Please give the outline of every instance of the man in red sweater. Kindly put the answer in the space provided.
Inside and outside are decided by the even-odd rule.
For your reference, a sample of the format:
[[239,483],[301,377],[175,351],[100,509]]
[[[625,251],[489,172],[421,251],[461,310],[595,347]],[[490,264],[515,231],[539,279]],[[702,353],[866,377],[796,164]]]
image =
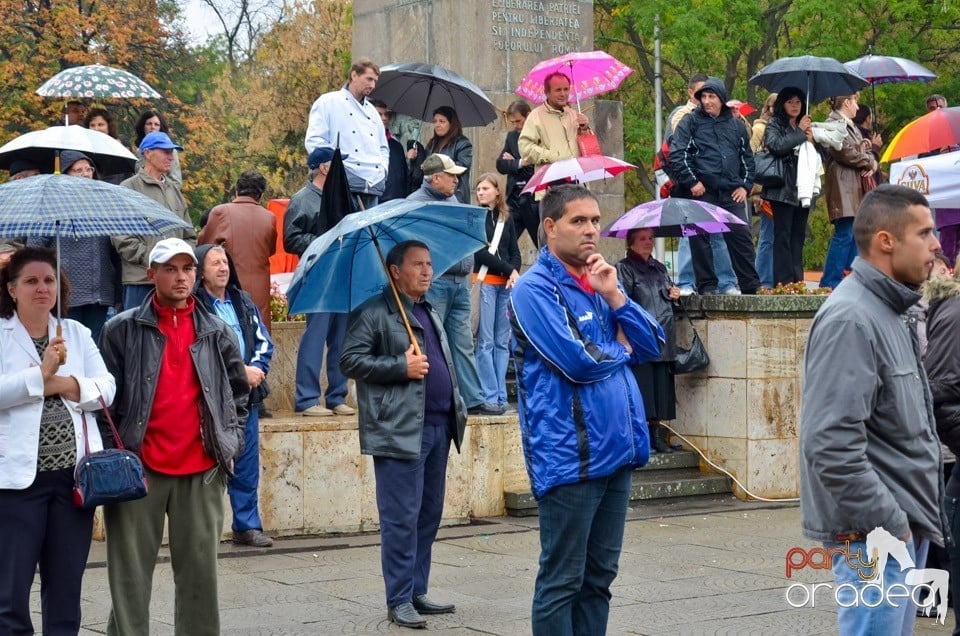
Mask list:
[[169,543],[175,583],[175,632],[213,636],[220,633],[217,594],[217,548],[224,521],[223,496],[228,475],[243,445],[243,427],[247,414],[247,398],[250,390],[237,338],[228,325],[204,309],[192,296],[197,265],[192,246],[179,238],[160,240],[150,253],[147,276],[156,288],[140,306],[121,313],[102,328],[100,348],[108,368],[117,380],[118,390],[113,409],[124,446],[140,455],[147,475],[149,494],[142,499],[104,507],[108,545],[108,575],[113,603],[106,632],[111,635],[148,634],[153,571],[163,534],[165,518],[169,526]]

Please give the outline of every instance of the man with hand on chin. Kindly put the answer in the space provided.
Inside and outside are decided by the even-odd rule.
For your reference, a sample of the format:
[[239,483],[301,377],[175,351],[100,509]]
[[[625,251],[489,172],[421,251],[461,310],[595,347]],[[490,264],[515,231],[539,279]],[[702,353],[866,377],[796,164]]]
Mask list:
[[[451,439],[459,452],[465,429],[466,408],[458,390],[457,377],[441,319],[425,298],[434,275],[428,246],[420,241],[403,241],[391,249],[385,260],[397,294],[388,286],[351,313],[339,363],[344,374],[356,380],[361,453],[373,456],[376,484],[376,495],[381,531],[381,558],[389,620],[406,628],[425,628],[423,614],[454,613],[454,605],[434,602],[427,596],[432,546],[440,523],[445,491],[445,474]],[[420,353],[416,353],[401,319],[399,301],[417,339]]]
[[596,196],[582,186],[564,185],[549,189],[541,204],[546,247],[542,248],[537,262],[518,280],[510,299],[522,439],[532,491],[539,505],[541,553],[532,609],[533,635],[606,634],[611,584],[616,576],[633,469],[645,465],[649,457],[649,438],[642,398],[629,366],[657,358],[665,335],[656,320],[623,293],[615,269],[597,251],[601,216]]

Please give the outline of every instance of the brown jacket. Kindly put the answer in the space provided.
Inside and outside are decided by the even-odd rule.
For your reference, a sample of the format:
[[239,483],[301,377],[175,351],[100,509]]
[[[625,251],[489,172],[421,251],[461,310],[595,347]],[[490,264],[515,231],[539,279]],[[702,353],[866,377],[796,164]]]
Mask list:
[[[829,148],[825,171],[825,189],[829,220],[833,222],[840,218],[855,216],[864,194],[860,178],[861,170],[876,169],[876,163],[871,153],[869,140],[864,140],[856,125],[847,121],[847,133],[840,151]],[[843,116],[835,111],[828,116],[828,121],[843,121]]]
[[239,196],[232,202],[216,206],[210,212],[207,223],[198,236],[198,244],[216,243],[223,246],[231,258],[242,288],[250,294],[259,311],[264,324],[270,325],[269,301],[270,297],[270,270],[269,257],[275,253],[278,239],[274,216],[250,196]]

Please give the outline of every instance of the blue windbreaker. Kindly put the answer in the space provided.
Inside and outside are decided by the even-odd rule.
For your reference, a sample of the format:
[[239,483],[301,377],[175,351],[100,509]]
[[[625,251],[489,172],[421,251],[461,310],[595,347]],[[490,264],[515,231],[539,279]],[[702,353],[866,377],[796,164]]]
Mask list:
[[[520,278],[511,295],[511,321],[514,333],[513,350],[517,376],[521,433],[526,466],[534,496],[538,499],[553,487],[609,475],[624,466],[639,467],[649,460],[649,435],[640,392],[629,365],[656,359],[665,336],[654,318],[632,300],[614,312],[599,295],[585,292],[555,256],[543,247],[534,266]],[[615,338],[619,325],[633,347],[632,356]]]

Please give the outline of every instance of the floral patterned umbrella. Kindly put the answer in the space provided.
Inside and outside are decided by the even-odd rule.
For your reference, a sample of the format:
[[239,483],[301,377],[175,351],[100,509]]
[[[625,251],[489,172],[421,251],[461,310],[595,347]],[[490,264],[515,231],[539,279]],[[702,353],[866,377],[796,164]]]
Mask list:
[[135,98],[158,99],[163,96],[141,79],[123,70],[98,64],[70,68],[62,71],[45,82],[35,93],[45,97],[80,98]]
[[582,100],[589,99],[616,89],[634,71],[604,51],[592,51],[588,52],[573,52],[538,63],[524,78],[515,92],[525,98],[537,104],[545,102],[544,87],[544,78],[555,72],[561,72],[571,77],[571,96],[578,104]]

